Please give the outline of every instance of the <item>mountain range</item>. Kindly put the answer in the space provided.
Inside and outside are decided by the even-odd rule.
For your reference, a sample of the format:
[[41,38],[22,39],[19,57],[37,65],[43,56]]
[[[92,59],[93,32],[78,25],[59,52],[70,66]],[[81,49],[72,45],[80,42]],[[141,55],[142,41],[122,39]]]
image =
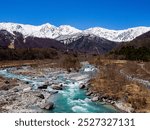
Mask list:
[[50,24],[49,23],[38,26],[28,25],[13,23],[0,23],[0,46],[7,46],[10,48],[25,48],[23,47],[30,48],[49,48],[53,47],[57,49],[64,49],[64,48],[68,50],[78,51],[92,53],[96,53],[100,54],[105,53],[111,50],[119,44],[123,42],[128,42],[145,33],[150,31],[150,27],[139,27],[131,28],[124,30],[109,30],[104,28],[98,27],[96,27],[84,30],[80,30],[75,28],[68,25],[62,25],[58,27],[55,26]]
[[31,36],[35,37],[44,38],[58,39],[58,40],[70,38],[70,37],[75,38],[85,35],[90,34],[107,39],[108,40],[118,42],[123,42],[130,41],[144,33],[150,31],[150,27],[139,27],[131,28],[124,30],[109,30],[104,28],[98,27],[96,27],[84,30],[80,30],[75,28],[68,25],[62,25],[58,27],[55,26],[48,23],[38,26],[28,25],[13,23],[0,23],[0,30],[6,30],[11,33],[15,32],[14,31],[22,33],[24,37]]

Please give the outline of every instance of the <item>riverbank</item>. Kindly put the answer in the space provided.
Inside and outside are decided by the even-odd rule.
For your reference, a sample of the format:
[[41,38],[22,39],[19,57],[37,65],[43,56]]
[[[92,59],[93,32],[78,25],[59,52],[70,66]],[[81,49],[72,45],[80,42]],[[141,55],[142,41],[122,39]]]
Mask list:
[[0,82],[1,83],[0,88],[0,112],[13,113],[39,113],[44,112],[41,108],[40,110],[40,105],[41,105],[45,102],[46,102],[49,97],[53,95],[54,94],[47,91],[38,89],[37,90],[33,90],[30,85],[26,82],[24,82],[17,80],[5,78],[2,78]]
[[[142,63],[136,62],[123,61],[107,60],[99,60],[98,64],[96,66],[100,68],[100,73],[94,78],[89,82],[89,92],[87,93],[91,93],[94,94],[90,95],[93,99],[93,95],[94,95],[95,99],[109,103],[113,105],[117,108],[126,112],[150,112],[150,99],[149,80],[147,71],[143,72],[143,68],[139,65]],[[141,64],[145,66],[150,63],[143,63]],[[120,73],[122,69],[125,72],[123,73],[124,74]]]

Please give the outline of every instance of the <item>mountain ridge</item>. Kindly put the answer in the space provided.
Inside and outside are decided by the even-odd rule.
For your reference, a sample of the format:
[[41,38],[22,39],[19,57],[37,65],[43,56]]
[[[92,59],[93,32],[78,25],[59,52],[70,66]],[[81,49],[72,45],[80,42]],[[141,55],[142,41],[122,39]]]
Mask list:
[[119,59],[134,60],[150,61],[150,31],[148,32],[143,34],[139,36],[133,40],[129,42],[123,43],[118,46],[111,51],[110,54],[110,55],[112,54],[116,57],[121,58]]
[[[24,37],[33,36],[31,37],[46,38],[55,39],[60,41],[66,44],[68,44],[73,41],[74,41],[80,37],[84,36],[91,35],[107,39],[107,40],[117,42],[126,42],[131,41],[137,37],[149,31],[150,31],[150,27],[145,27],[143,26],[132,28],[121,30],[111,30],[99,27],[90,28],[85,30],[80,30],[70,26],[71,25],[62,25],[57,27],[48,23],[37,26],[27,24],[9,23],[0,23],[0,30],[6,30],[11,33],[15,32],[14,31],[22,33]],[[69,39],[71,40],[68,40]]]
[[73,41],[69,44],[63,44],[59,41],[54,39],[47,38],[43,38],[33,37],[29,36],[25,38],[23,37],[22,33],[17,32],[13,32],[13,34],[12,34],[6,30],[0,30],[0,47],[2,48],[17,49],[21,49],[40,48],[53,48],[59,51],[68,52],[75,52],[93,54],[102,54],[106,53],[116,47],[118,43],[110,41],[106,39],[100,37],[89,35],[84,36],[80,37],[74,41]]

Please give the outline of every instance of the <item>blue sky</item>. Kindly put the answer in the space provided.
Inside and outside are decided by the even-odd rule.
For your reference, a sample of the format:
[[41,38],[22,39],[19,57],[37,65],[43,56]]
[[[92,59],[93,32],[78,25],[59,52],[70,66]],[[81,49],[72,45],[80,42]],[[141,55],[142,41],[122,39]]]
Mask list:
[[50,23],[57,26],[64,24],[68,24],[77,28],[82,29],[86,29],[90,27],[100,26],[101,27],[112,29],[123,29],[131,27],[140,26],[150,26],[150,0],[0,0],[0,22],[15,22],[19,23],[28,24],[39,25],[45,23]]

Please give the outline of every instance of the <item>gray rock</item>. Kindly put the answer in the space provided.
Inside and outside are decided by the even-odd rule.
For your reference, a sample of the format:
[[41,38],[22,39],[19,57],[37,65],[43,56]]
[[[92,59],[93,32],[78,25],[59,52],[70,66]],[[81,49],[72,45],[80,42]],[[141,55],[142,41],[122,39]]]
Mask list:
[[93,93],[89,96],[94,97],[95,94],[94,95]]
[[41,104],[40,108],[43,109],[50,110],[54,109],[54,103],[52,102],[48,102]]
[[28,80],[27,82],[26,80],[25,84],[29,84]]
[[99,99],[98,95],[97,97],[93,97],[91,100],[94,102],[98,101]]
[[29,92],[31,89],[31,87],[26,87],[28,88],[24,88],[23,91],[24,92]]
[[38,89],[47,89],[48,85],[46,83],[45,85],[39,86]]
[[51,95],[56,94],[59,92],[57,91],[51,91],[50,93]]
[[88,91],[89,89],[87,85],[84,89]]
[[14,88],[13,91],[14,92],[19,92],[19,89],[18,88]]
[[86,86],[83,84],[82,86],[81,84],[79,88],[81,89],[85,89]]
[[52,89],[57,90],[62,90],[62,88],[63,90],[62,85],[54,85],[53,84]]
[[86,93],[86,96],[89,96],[93,93],[90,91]]
[[40,97],[38,98],[45,99],[44,95],[42,94],[40,94],[36,96]]
[[109,103],[114,104],[115,104],[115,101],[112,101]]
[[60,84],[61,89],[63,86],[63,84]]

